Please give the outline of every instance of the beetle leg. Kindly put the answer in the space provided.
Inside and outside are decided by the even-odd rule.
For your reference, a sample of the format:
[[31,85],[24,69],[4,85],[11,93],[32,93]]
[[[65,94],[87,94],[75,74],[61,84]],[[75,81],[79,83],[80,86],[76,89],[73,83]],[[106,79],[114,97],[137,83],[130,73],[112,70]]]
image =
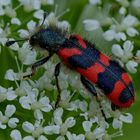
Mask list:
[[50,59],[52,55],[50,55],[34,63],[31,68],[32,71],[31,74],[23,76],[23,78],[30,77],[34,75],[36,71],[36,68],[42,65]]
[[81,77],[81,81],[85,88],[96,97],[97,102],[98,102],[101,109],[101,112],[105,120],[107,120],[104,112],[102,108],[102,106],[100,102],[100,98],[99,100],[98,95],[94,84],[92,83],[83,76],[81,75],[80,79]]
[[55,70],[54,73],[56,81],[56,86],[58,91],[57,100],[56,98],[55,109],[57,107],[60,101],[60,97],[61,91],[59,84],[58,77],[60,73],[60,69],[61,63],[59,63],[55,66]]
[[120,109],[120,107],[115,105],[112,103],[111,104],[111,109],[114,111],[118,109]]
[[85,88],[95,96],[97,96],[97,93],[94,85],[83,76],[81,75],[80,79],[81,77],[81,81]]

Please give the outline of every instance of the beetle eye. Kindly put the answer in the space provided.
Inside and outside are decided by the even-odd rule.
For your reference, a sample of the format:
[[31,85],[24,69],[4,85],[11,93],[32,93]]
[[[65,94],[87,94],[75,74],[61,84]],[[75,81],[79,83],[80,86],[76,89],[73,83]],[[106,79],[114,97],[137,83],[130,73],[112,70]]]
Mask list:
[[34,36],[31,36],[30,41],[29,41],[31,45],[37,45],[37,43],[38,39],[36,35],[32,35]]

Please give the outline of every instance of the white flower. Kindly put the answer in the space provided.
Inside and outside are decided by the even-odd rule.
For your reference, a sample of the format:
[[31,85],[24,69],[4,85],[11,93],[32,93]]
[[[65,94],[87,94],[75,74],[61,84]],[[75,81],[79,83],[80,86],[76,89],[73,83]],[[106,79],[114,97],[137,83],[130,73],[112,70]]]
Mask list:
[[129,63],[127,64],[126,65],[126,66],[131,73],[131,70],[129,69],[134,69],[135,66],[136,68],[136,62],[133,63],[133,65],[130,59],[134,58],[133,57],[133,53],[132,52],[134,47],[132,42],[128,40],[124,42],[123,47],[123,48],[119,45],[118,44],[114,44],[112,47],[112,52],[115,56],[119,58],[119,60],[123,63]]
[[103,35],[106,40],[109,41],[113,40],[115,38],[116,32],[113,30],[108,30],[106,31],[105,31]]
[[127,11],[125,7],[121,7],[119,10],[119,13],[123,15],[125,15]]
[[122,121],[121,121],[116,118],[114,118],[113,121],[112,125],[114,129],[121,129],[123,124]]
[[101,126],[96,128],[92,131],[91,132],[91,128],[93,124],[92,121],[85,121],[82,123],[85,133],[85,135],[86,139],[90,140],[95,139],[99,139],[103,137],[106,133],[106,126],[105,125],[101,125]]
[[85,136],[82,134],[77,135],[73,133],[67,132],[66,137],[67,135],[68,140],[85,140]]
[[1,0],[0,3],[0,14],[1,16],[6,15],[8,15],[10,17],[15,17],[16,16],[16,12],[15,9],[12,8],[12,1],[10,0],[5,0],[7,1]]
[[7,125],[12,128],[15,128],[16,127],[18,122],[19,122],[18,118],[11,118],[16,111],[16,107],[13,105],[8,105],[6,106],[5,115],[3,115],[3,114],[0,110],[0,128],[2,129],[6,129]]
[[32,20],[31,20],[27,23],[27,27],[30,33],[34,33],[36,28],[35,29],[36,25],[36,22]]
[[137,71],[136,67],[138,66],[138,63],[132,60],[131,60],[127,62],[126,66],[129,72],[134,73],[138,72]]
[[15,99],[17,96],[15,92],[12,87],[7,89],[1,86],[0,87],[0,102],[1,102],[7,99],[7,100],[11,101]]
[[74,126],[76,122],[74,118],[73,117],[69,117],[65,120],[64,124],[62,120],[63,110],[62,108],[57,108],[54,112],[54,124],[46,126],[44,129],[44,133],[47,134],[51,134],[49,135],[54,134],[58,134],[62,135],[57,138],[59,139],[61,137],[63,139],[64,139],[64,135],[66,135],[68,131],[68,128],[70,128]]
[[28,31],[23,29],[22,29],[18,30],[18,31],[20,38],[28,38],[30,36]]
[[140,4],[139,0],[133,0],[132,3],[133,6],[137,8],[140,8]]
[[28,65],[30,65],[34,63],[36,59],[37,54],[35,50],[31,50],[29,47],[28,43],[26,41],[20,49],[19,47],[18,54],[19,58],[23,64]]
[[18,30],[19,35],[21,38],[25,38],[25,39],[30,37],[30,34],[35,32],[36,30],[36,22],[32,20],[28,22],[27,25],[28,30],[22,29]]
[[42,4],[44,4],[44,2],[45,2],[50,5],[53,5],[54,4],[54,0],[41,0]]
[[40,9],[41,5],[40,0],[19,0],[24,7],[24,10],[29,12],[30,11]]
[[139,34],[139,33],[135,28],[131,27],[129,28],[128,28],[126,32],[127,32],[127,34],[131,37],[133,37]]
[[[40,111],[47,112],[48,112],[52,110],[52,107],[49,102],[49,98],[45,96],[41,96],[38,100],[38,94],[39,94],[37,89],[33,89],[30,91],[29,92],[27,96],[22,96],[19,100],[20,103],[22,107],[26,109],[31,110],[31,109],[34,110],[34,114],[35,118],[39,120],[43,118],[42,112]],[[40,95],[43,95],[43,93],[40,93]]]
[[21,21],[17,18],[12,18],[11,21],[12,24],[21,25]]
[[43,129],[45,128],[42,127],[42,123],[40,121],[36,121],[34,125],[31,123],[27,121],[23,123],[22,126],[23,130],[28,133],[32,135],[29,137],[33,138],[37,138],[40,139],[45,137],[41,134],[43,134]]
[[34,17],[38,19],[42,20],[43,18],[44,11],[40,9],[34,12]]
[[118,32],[118,33],[111,29],[108,30],[103,33],[104,38],[108,41],[113,41],[111,40],[116,39],[118,41],[122,40],[125,41],[126,40],[126,36],[125,33],[121,32]]
[[21,134],[19,130],[15,129],[16,130],[12,130],[10,136],[12,139],[13,140],[22,140]]
[[[75,93],[71,94],[70,95],[70,91],[66,90],[63,90],[61,93],[61,99],[59,103],[59,107],[60,106],[64,108],[69,110],[73,110],[74,108],[72,106],[70,101],[72,97],[74,94]],[[76,108],[77,108],[77,107],[76,106]]]
[[10,33],[10,29],[7,25],[5,28],[0,28],[0,43],[4,46],[5,46],[7,39],[8,41],[7,37],[11,32]]
[[115,114],[112,125],[114,129],[120,129],[121,131],[123,124],[123,122],[128,123],[132,123],[132,119],[133,119],[132,115],[129,113],[125,113],[124,115],[119,112],[118,111],[118,110],[113,113],[115,113],[114,116]]
[[94,5],[102,3],[101,2],[101,0],[89,0],[90,3]]
[[63,30],[63,32],[68,32],[70,29],[70,25],[68,21],[61,21],[60,23],[60,20],[57,24],[57,26],[58,28]]
[[92,31],[98,29],[100,26],[100,24],[97,20],[87,19],[83,21],[84,26],[86,31]]
[[131,15],[128,15],[123,19],[122,24],[123,24],[128,27],[134,26],[138,24],[139,23],[137,18]]
[[12,81],[19,80],[20,78],[19,74],[14,72],[13,69],[8,69],[10,70],[7,70],[5,75],[5,79]]

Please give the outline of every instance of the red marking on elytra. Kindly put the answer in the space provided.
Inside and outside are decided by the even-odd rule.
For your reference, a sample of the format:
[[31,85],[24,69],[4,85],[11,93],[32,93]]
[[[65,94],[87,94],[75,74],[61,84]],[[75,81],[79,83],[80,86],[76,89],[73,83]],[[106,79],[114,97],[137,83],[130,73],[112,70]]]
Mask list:
[[122,92],[126,87],[121,81],[117,81],[112,92],[106,96],[108,96],[108,97],[113,103],[114,104],[120,107],[128,107],[134,102],[134,98],[131,98],[125,103],[120,102],[119,98],[121,93],[122,93]]
[[78,41],[78,43],[82,46],[80,47],[87,48],[87,46],[85,42],[80,35],[72,35],[72,37],[75,37]]
[[80,73],[89,80],[94,83],[96,83],[98,80],[98,74],[105,71],[105,68],[101,65],[99,63],[95,63],[90,67],[86,69],[78,68],[77,67],[77,71]]
[[128,85],[132,80],[130,76],[126,73],[122,73],[121,77],[124,82]]
[[67,62],[67,59],[72,56],[75,55],[80,55],[81,53],[81,51],[75,48],[61,48],[63,49],[59,49],[59,51],[57,53],[60,58],[65,62]]
[[101,53],[100,54],[99,61],[103,63],[105,66],[109,66],[110,65],[109,60],[110,60],[109,57],[108,57],[105,55]]
[[110,100],[116,105],[120,106],[119,97],[121,93],[125,88],[125,86],[121,81],[117,81],[115,84],[113,91],[109,94],[107,95]]

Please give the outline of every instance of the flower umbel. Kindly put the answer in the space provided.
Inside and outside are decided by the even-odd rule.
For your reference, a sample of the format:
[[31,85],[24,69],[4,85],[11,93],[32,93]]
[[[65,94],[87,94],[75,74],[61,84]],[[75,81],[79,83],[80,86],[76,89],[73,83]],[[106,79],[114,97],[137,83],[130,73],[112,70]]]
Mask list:
[[[2,62],[1,67],[5,68],[5,77],[2,69],[1,73],[3,74],[0,87],[0,102],[1,106],[0,111],[0,129],[3,129],[10,136],[12,140],[47,140],[51,139],[62,140],[97,140],[110,140],[115,137],[123,135],[123,123],[132,123],[133,118],[130,113],[125,113],[120,109],[114,109],[104,93],[96,87],[99,100],[85,89],[85,88],[80,81],[80,74],[73,71],[61,63],[61,70],[58,79],[58,84],[54,73],[55,67],[60,60],[56,55],[52,56],[50,60],[38,69],[33,77],[26,77],[26,75],[30,75],[34,70],[34,65],[32,67],[29,65],[35,64],[40,65],[35,61],[43,57],[49,56],[45,48],[39,51],[34,47],[30,46],[30,39],[32,35],[38,32],[38,30],[43,30],[50,27],[58,33],[61,32],[61,35],[68,39],[70,38],[70,25],[71,27],[73,32],[78,32],[81,28],[82,32],[80,35],[84,37],[84,31],[91,36],[92,43],[98,44],[102,47],[101,51],[106,48],[113,54],[120,65],[132,73],[137,73],[140,61],[139,38],[140,31],[139,0],[130,1],[126,0],[119,0],[107,2],[100,0],[89,0],[88,2],[82,1],[78,5],[81,9],[73,14],[71,5],[72,0],[65,2],[61,1],[47,0],[19,0],[15,2],[8,0],[7,1],[1,0],[0,3],[0,14],[3,18],[0,22],[0,38],[1,50],[0,54],[6,55],[4,66],[2,57],[0,55]],[[20,38],[27,41],[23,42],[18,41],[14,44],[13,44],[7,49],[3,47],[7,40],[13,40],[13,38]],[[43,15],[45,11],[48,14],[42,26]],[[45,9],[53,9],[54,5],[57,5],[54,12],[49,12]],[[60,13],[68,7],[72,14],[66,13],[69,10],[65,10],[61,15]],[[59,99],[60,100],[56,106],[57,101],[59,92],[61,93]],[[116,132],[112,133],[109,129],[112,129]],[[11,63],[14,59],[16,65]],[[60,20],[63,14],[64,15],[63,20]],[[59,84],[60,90],[58,93],[58,85]],[[76,21],[73,17],[77,17]],[[80,38],[78,43],[81,43]],[[118,11],[117,13],[113,11]],[[71,21],[71,26],[69,21]]]

